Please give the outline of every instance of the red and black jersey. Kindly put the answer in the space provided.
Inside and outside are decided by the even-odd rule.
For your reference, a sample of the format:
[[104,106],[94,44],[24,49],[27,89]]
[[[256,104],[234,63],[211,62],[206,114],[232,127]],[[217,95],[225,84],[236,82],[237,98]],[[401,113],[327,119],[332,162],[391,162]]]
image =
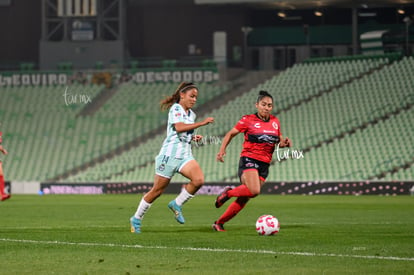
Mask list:
[[275,146],[279,143],[281,135],[280,127],[280,123],[277,117],[270,115],[269,119],[265,121],[258,117],[257,113],[243,116],[234,127],[240,132],[244,132],[244,141],[241,156],[248,157],[264,162],[270,163],[272,159],[272,155],[275,149]]

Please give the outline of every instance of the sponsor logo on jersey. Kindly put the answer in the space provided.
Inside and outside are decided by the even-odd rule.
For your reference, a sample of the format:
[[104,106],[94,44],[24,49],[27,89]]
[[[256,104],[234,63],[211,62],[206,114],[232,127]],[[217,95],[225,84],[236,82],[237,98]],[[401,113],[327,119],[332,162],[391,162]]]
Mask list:
[[264,133],[277,133],[275,131],[263,130]]
[[278,143],[280,139],[279,136],[275,135],[262,134],[260,135],[248,135],[248,139],[250,142],[257,143],[265,143],[274,144]]
[[265,134],[260,136],[259,135],[258,139],[260,142],[275,143],[276,139],[274,136],[266,135]]

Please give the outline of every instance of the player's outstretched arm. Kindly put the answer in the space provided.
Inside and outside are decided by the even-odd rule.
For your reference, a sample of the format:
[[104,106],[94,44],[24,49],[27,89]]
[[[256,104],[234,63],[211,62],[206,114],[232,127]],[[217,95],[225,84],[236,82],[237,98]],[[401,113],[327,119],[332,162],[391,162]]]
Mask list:
[[233,128],[225,135],[223,139],[222,144],[218,153],[217,152],[216,160],[222,162],[224,162],[224,157],[226,154],[226,148],[233,138],[235,136],[241,132],[235,128]]
[[177,133],[184,132],[190,131],[214,122],[214,118],[213,117],[209,117],[200,122],[190,124],[186,124],[182,122],[176,123],[173,125]]

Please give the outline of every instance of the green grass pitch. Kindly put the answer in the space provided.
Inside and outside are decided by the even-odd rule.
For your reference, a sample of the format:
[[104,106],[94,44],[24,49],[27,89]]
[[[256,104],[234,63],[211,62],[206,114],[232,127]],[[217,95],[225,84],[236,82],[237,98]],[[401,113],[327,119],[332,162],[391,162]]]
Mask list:
[[[0,274],[221,274],[414,274],[414,196],[294,196],[262,195],[252,200],[240,214],[226,225],[227,232],[213,232],[210,225],[224,210],[228,202],[220,209],[214,208],[214,196],[197,196],[183,207],[186,224],[179,225],[166,205],[174,195],[163,195],[152,206],[144,220],[141,234],[130,233],[129,218],[135,211],[141,195],[14,195],[10,200],[0,203]],[[281,223],[280,234],[273,236],[258,236],[255,230],[255,221],[261,214],[274,214]]]

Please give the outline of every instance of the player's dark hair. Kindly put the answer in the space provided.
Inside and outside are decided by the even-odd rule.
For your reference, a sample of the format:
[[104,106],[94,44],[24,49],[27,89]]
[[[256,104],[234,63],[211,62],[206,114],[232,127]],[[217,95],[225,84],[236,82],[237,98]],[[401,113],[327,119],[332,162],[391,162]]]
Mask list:
[[259,90],[259,95],[258,95],[256,103],[258,103],[265,97],[270,97],[272,100],[273,103],[273,99],[272,95],[267,92],[268,91],[261,90],[260,92]]
[[185,93],[189,90],[194,88],[198,90],[194,83],[190,82],[183,82],[181,83],[180,83],[176,90],[172,95],[168,96],[162,100],[161,100],[160,104],[161,110],[166,110],[170,108],[174,103],[178,103],[180,99],[180,93]]

